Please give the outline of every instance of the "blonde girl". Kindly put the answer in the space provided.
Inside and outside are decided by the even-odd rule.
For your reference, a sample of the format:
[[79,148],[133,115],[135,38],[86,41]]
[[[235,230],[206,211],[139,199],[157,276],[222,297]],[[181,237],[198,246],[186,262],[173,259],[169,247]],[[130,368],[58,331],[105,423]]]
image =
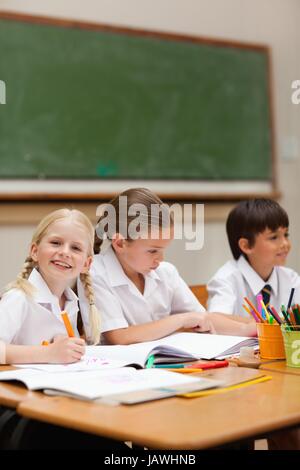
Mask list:
[[[217,314],[206,314],[205,309],[197,300],[172,264],[163,261],[164,252],[173,239],[173,220],[169,210],[155,194],[145,188],[135,188],[123,192],[112,200],[103,209],[96,228],[95,247],[95,255],[91,271],[94,288],[96,305],[102,314],[102,330],[105,342],[112,344],[127,344],[154,340],[178,331],[216,332],[225,334],[250,335],[256,332],[255,326],[246,325]],[[83,298],[82,303],[82,312],[88,307]]]
[[[85,350],[85,341],[81,339],[77,327],[79,322],[78,307],[78,299],[71,287],[79,276],[81,280],[88,305],[86,316],[82,315],[83,330],[87,343],[98,344],[100,335],[100,321],[99,314],[95,306],[94,297],[89,271],[93,253],[94,233],[93,226],[87,217],[79,210],[60,209],[49,214],[39,224],[32,238],[29,254],[16,280],[8,286],[0,302],[0,363],[69,363],[79,361]],[[75,333],[75,337],[68,337],[61,316],[62,310],[66,310]],[[47,347],[41,344],[47,342]]]

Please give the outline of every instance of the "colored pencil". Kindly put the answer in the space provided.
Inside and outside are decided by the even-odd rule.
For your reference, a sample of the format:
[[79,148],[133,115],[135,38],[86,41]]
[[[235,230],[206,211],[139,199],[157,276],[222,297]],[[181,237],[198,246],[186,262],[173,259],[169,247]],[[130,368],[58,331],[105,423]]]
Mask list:
[[297,322],[295,318],[294,313],[291,307],[288,311],[290,321],[292,324],[292,325],[296,326],[297,324]]
[[155,368],[170,369],[180,369],[185,368],[185,365],[183,364],[158,364],[154,366]]
[[186,364],[185,368],[189,369],[190,368],[195,369],[199,368],[200,369],[206,370],[209,369],[227,367],[229,364],[230,363],[226,360],[211,360],[211,361],[199,362],[195,362],[190,364]]
[[256,384],[264,382],[272,379],[272,377],[270,376],[262,376],[257,378],[251,379],[247,381],[239,383],[234,385],[217,388],[209,390],[205,390],[197,392],[193,392],[185,393],[178,394],[178,396],[189,398],[197,397],[209,395],[213,395],[226,392],[231,390],[235,390],[241,388],[243,388],[247,386]]
[[263,298],[262,294],[258,294],[256,297],[257,307],[257,309],[264,319],[263,310],[262,312],[261,302],[263,299]]
[[266,319],[269,324],[269,320],[270,320],[268,311],[262,299],[261,302],[262,311],[266,312],[265,313]]
[[246,297],[244,297],[244,299],[254,312],[257,317],[259,318],[262,323],[264,323],[264,320],[261,315],[257,310],[250,300]]
[[261,322],[260,321],[253,311],[249,309],[246,305],[243,304],[243,307],[246,312],[257,322]]
[[290,295],[287,306],[287,310],[291,307],[294,294],[295,288],[292,288],[290,294]]
[[166,370],[178,373],[188,374],[191,373],[198,373],[202,372],[202,369],[198,368],[177,368],[179,369],[174,368],[170,368],[168,369],[164,369]]
[[281,306],[281,311],[285,319],[286,323],[290,326],[292,326],[292,325],[289,319],[286,311],[284,305]]
[[68,316],[67,312],[62,312],[61,315],[66,329],[69,337],[75,337],[75,335],[71,324]]
[[281,324],[282,322],[275,308],[274,308],[271,304],[268,308],[269,313],[271,314],[278,324]]
[[300,325],[300,315],[299,308],[298,304],[296,305],[292,308],[292,312],[293,311],[296,323],[296,325]]

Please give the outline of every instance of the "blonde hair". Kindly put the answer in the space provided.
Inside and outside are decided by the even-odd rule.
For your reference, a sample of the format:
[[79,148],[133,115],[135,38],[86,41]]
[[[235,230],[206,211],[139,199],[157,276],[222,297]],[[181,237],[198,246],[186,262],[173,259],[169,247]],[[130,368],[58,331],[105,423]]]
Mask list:
[[[68,219],[68,218],[84,227],[86,229],[88,245],[88,256],[93,256],[94,234],[94,227],[86,215],[75,209],[69,210],[71,209],[64,208],[52,212],[43,218],[37,227],[32,238],[31,245],[34,244],[39,245],[49,227],[55,222],[61,219]],[[100,314],[95,305],[93,288],[91,278],[89,272],[80,274],[80,279],[83,285],[85,294],[89,304],[89,312],[90,334],[88,338],[87,338],[90,343],[97,344],[100,342]],[[22,268],[15,281],[11,283],[6,287],[5,291],[15,288],[20,289],[25,292],[28,296],[32,296],[35,292],[35,288],[28,280],[29,275],[36,266],[36,264],[29,254],[26,259]]]
[[[131,239],[128,233],[128,228],[135,215],[130,215],[130,208],[135,205],[142,205],[145,209],[144,220],[146,227],[151,230],[151,226],[154,224],[161,228],[165,226],[174,226],[173,216],[168,207],[157,195],[147,188],[132,188],[124,191],[111,200],[104,208],[100,217],[97,222],[95,234],[94,253],[97,254],[100,252],[102,243],[105,236],[110,239],[109,231],[104,230],[103,221],[107,219],[106,215],[110,213],[106,209],[107,206],[113,206],[115,213],[115,223],[116,233],[120,233],[125,229],[125,233],[122,234],[129,242]],[[126,215],[122,213],[120,207],[120,197],[126,197],[127,205]],[[151,209],[154,204],[160,209],[158,216],[154,220],[152,214]],[[123,219],[125,215],[126,220]],[[123,230],[121,227],[122,224]]]

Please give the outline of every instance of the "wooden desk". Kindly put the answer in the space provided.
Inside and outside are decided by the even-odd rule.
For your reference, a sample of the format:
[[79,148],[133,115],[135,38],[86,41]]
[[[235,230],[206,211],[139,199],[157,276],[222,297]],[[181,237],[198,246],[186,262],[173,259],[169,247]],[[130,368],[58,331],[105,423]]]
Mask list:
[[[300,379],[294,375],[273,372],[272,380],[214,396],[190,399],[180,398],[173,398],[137,405],[112,407],[94,403],[89,403],[64,397],[48,397],[43,395],[21,402],[18,407],[18,412],[23,416],[107,437],[128,441],[151,448],[164,449],[202,449],[236,441],[300,423]],[[220,369],[215,371],[215,377],[221,376],[224,372]],[[231,368],[237,371],[243,368]]]
[[[11,408],[16,408],[21,401],[33,398],[39,394],[39,392],[33,392],[28,390],[21,385],[17,385],[8,383],[0,382],[0,405],[5,406]],[[8,366],[0,366],[0,371],[11,370],[15,368]]]
[[0,405],[5,406],[11,408],[16,408],[21,402],[25,400],[34,398],[37,394],[37,392],[33,392],[29,391],[25,388],[20,385],[16,385],[0,383]]
[[263,364],[258,368],[261,370],[275,372],[283,373],[285,374],[298,375],[300,380],[300,366],[299,368],[293,367],[288,367],[285,360],[281,360],[283,361],[266,362],[268,363]]

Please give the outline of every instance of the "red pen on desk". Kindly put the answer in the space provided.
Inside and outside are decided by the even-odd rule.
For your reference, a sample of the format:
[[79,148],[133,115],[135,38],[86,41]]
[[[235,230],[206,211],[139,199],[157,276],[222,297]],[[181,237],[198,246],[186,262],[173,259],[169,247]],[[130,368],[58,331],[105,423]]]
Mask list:
[[185,366],[185,368],[190,369],[188,368],[195,369],[203,369],[201,370],[209,369],[227,367],[229,364],[230,363],[226,360],[219,360],[221,361],[217,361],[199,362],[193,363]]

